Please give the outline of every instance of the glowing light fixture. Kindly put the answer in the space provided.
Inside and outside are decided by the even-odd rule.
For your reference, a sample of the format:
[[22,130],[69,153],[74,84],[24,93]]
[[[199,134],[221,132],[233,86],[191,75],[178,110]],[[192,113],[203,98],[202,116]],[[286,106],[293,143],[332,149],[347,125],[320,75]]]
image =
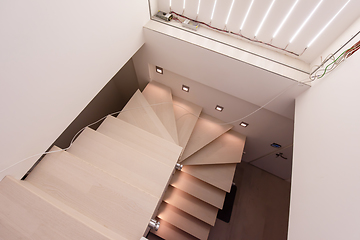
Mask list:
[[170,9],[172,5],[172,0],[170,0]]
[[254,1],[255,0],[252,0],[248,9],[245,16],[241,26],[240,29],[241,30],[242,30],[248,16]]
[[185,10],[185,8],[186,0],[184,0],[183,3],[183,10]]
[[216,110],[220,112],[223,111],[224,107],[217,105],[215,108]]
[[292,11],[293,11],[299,0],[296,0],[295,2],[285,17],[277,29],[273,35],[273,37],[274,39],[286,21],[290,15]]
[[197,16],[199,13],[201,0],[199,0],[197,11]]
[[246,127],[250,124],[243,122],[242,121],[239,125],[245,128]]
[[163,74],[163,68],[156,66],[156,72],[160,74]]
[[226,20],[225,25],[227,25],[228,21],[232,11],[235,0],[233,0],[231,6]]
[[190,87],[185,85],[182,85],[182,90],[186,92],[189,92]]
[[217,0],[215,0],[212,12],[211,19],[212,21],[214,14],[217,2]]
[[307,47],[311,47],[310,46],[322,33],[331,23],[338,15],[346,6],[350,1],[351,0],[348,0],[345,4],[333,17],[322,29],[308,44]]
[[306,24],[318,8],[322,2],[324,0],[320,0],[320,1],[313,10],[303,23],[293,36],[290,40],[289,43],[291,43],[302,29]]
[[255,38],[256,37],[261,29],[261,28],[267,17],[275,1],[276,0],[273,0],[267,11],[260,24],[255,34]]

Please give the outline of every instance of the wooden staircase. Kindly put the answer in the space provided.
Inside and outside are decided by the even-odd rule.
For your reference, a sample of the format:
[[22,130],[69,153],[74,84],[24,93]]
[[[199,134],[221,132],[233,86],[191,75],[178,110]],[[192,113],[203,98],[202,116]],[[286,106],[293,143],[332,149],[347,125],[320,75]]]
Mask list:
[[[177,240],[192,239],[207,239],[210,229],[215,223],[218,210],[222,208],[225,196],[230,190],[236,166],[241,160],[245,137],[231,130],[231,126],[201,112],[200,107],[177,97],[173,97],[169,88],[153,81],[147,86],[143,92],[137,91],[117,117],[108,116],[96,131],[86,128],[78,137],[70,149],[46,155],[23,182],[7,176],[0,183],[0,239],[118,239],[139,240],[148,233],[150,220],[156,218],[160,223],[159,231],[151,230],[155,234],[165,239]],[[176,163],[184,165],[181,171],[174,170]],[[51,150],[61,150],[55,146]]]

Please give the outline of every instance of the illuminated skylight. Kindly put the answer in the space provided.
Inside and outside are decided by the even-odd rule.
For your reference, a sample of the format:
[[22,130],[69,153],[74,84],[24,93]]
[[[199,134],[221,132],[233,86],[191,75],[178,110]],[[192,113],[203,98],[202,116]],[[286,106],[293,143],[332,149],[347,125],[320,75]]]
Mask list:
[[289,43],[291,43],[299,33],[309,20],[318,8],[322,2],[324,0],[320,0],[320,1],[313,10],[303,23],[293,36],[290,40]]
[[267,17],[275,1],[276,0],[273,0],[265,15],[258,28],[255,34],[255,38],[256,37],[261,29],[261,28]]
[[201,0],[199,0],[198,5],[197,12],[197,16],[199,13]]
[[248,16],[254,1],[255,0],[252,0],[248,9],[245,16],[241,26],[240,29],[241,30],[242,30]]
[[348,0],[345,4],[336,14],[322,29],[310,42],[311,43],[308,43],[307,47],[311,47],[310,46],[322,33],[331,23],[338,15],[346,6],[350,1],[351,0]]
[[227,17],[225,24],[226,26],[227,24],[232,11],[235,0],[233,0],[228,14]]
[[291,13],[294,9],[299,0],[296,0],[295,2],[285,17],[277,29],[273,35],[273,37],[274,39],[286,21],[290,15]]
[[211,21],[213,18],[216,6],[217,0],[215,0],[212,12],[211,17]]

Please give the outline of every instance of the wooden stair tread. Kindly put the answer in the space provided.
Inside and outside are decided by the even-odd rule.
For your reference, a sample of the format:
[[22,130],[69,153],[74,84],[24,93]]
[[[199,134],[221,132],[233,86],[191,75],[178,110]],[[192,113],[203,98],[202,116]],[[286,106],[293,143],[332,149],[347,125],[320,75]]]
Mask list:
[[152,233],[166,240],[196,240],[199,238],[196,238],[189,234],[174,226],[161,219],[158,219],[159,223],[160,221],[160,226],[158,230],[157,231],[153,230],[151,230]]
[[197,198],[193,197],[193,196],[171,186],[169,186],[164,196],[163,201],[189,214],[203,221],[210,225],[214,226],[216,220],[218,209],[215,207]]
[[122,112],[116,117],[125,121],[145,130],[149,132],[165,139],[171,142],[175,142],[171,136],[162,123],[150,105],[142,94],[138,89],[123,109]]
[[173,177],[171,178],[170,185],[183,191],[191,195],[220,209],[222,209],[224,201],[226,194],[226,192],[212,185],[205,182],[186,173],[182,171],[176,171]]
[[135,126],[124,121],[120,119],[115,118],[109,115],[98,128],[97,131],[105,135],[131,147],[138,150],[143,153],[160,161],[169,166],[173,166],[177,161],[182,150],[182,148],[175,144]]
[[231,188],[236,167],[236,164],[215,164],[213,165],[196,165],[188,166],[190,165],[183,166],[182,171],[191,175],[216,187],[227,192],[230,192]]
[[158,213],[158,217],[180,229],[192,235],[197,238],[202,239],[207,239],[211,226],[200,220],[174,207],[170,205],[163,202],[160,206]]
[[175,96],[173,96],[173,107],[175,115],[178,135],[179,143],[180,146],[184,148],[187,144],[190,138],[192,132],[198,119],[198,115],[199,117],[202,110],[202,108],[201,107],[197,105],[182,99]]
[[26,180],[53,197],[63,202],[80,213],[103,225],[127,239],[140,239],[143,235],[145,231],[159,200],[159,198],[153,196],[111,175],[64,151],[45,156],[35,169],[31,173]]
[[174,168],[175,161],[173,167],[164,164],[148,156],[141,153],[137,150],[121,143],[100,133],[89,128],[86,128],[79,136],[68,151],[73,154],[97,167],[102,169],[112,175],[117,177],[130,184],[159,198],[161,197]]
[[242,158],[245,141],[246,137],[239,133],[232,130],[230,130],[219,137],[201,149],[201,151],[198,151],[183,161],[182,160],[181,164],[186,165],[194,165],[215,164],[240,163]]
[[168,87],[155,81],[151,81],[142,92],[143,95],[150,105],[152,105],[152,108],[169,133],[176,144],[178,144],[178,138],[174,112],[173,107],[172,100],[172,96],[171,89]]
[[215,118],[201,112],[200,117],[197,121],[189,140],[181,158],[180,162],[184,160],[207,145],[208,144],[232,128],[232,125],[218,125],[223,122]]
[[17,180],[7,175],[0,183],[0,238],[3,239],[60,239],[113,239],[126,240],[124,238],[92,220],[82,215],[66,205],[43,192],[27,182]]

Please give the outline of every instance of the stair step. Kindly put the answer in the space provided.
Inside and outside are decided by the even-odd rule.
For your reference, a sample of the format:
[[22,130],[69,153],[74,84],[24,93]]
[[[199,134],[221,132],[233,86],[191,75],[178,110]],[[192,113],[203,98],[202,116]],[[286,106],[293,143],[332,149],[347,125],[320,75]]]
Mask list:
[[197,218],[210,225],[214,226],[216,219],[218,210],[217,208],[186,193],[182,191],[171,186],[169,186],[164,196],[163,201]]
[[218,188],[227,192],[230,192],[231,188],[236,167],[236,164],[217,164],[213,165],[198,165],[188,166],[190,165],[183,166],[182,171],[193,176],[214,186]]
[[75,141],[71,148],[67,151],[97,167],[102,169],[112,175],[130,184],[159,198],[161,197],[174,168],[175,162],[172,167],[167,165],[139,152],[137,149],[132,148],[117,141],[89,128],[86,128]]
[[152,108],[170,134],[175,143],[178,144],[178,138],[174,112],[172,101],[172,96],[171,89],[168,87],[155,81],[151,81],[145,88],[142,93],[145,98],[152,107]]
[[98,128],[97,131],[133,148],[138,150],[143,153],[160,161],[169,166],[174,166],[177,161],[182,150],[182,148],[177,145],[137,127],[122,120],[111,116],[108,116]]
[[[184,160],[207,145],[208,144],[232,128],[232,125],[218,125],[223,123],[219,120],[204,113],[201,113],[200,117],[196,123],[187,145],[185,149],[181,158],[180,162]],[[211,131],[208,130],[211,129]]]
[[184,148],[187,144],[200,114],[202,110],[202,108],[192,103],[177,97],[173,96],[173,107],[175,115],[178,135],[179,143],[180,146]]
[[163,138],[171,142],[175,143],[170,134],[164,126],[150,105],[142,94],[138,89],[123,109],[122,112],[116,117],[145,130],[153,134]]
[[232,130],[230,130],[219,137],[204,147],[199,151],[195,153],[183,161],[182,160],[181,164],[186,165],[194,165],[215,164],[240,163],[242,158],[245,141],[246,137],[239,133]]
[[63,203],[53,198],[27,182],[17,180],[7,175],[1,182],[0,187],[0,239],[52,239],[56,240],[71,239],[114,239],[124,240],[126,239],[113,232],[101,225],[74,210]]
[[210,204],[219,209],[222,209],[224,201],[226,194],[226,192],[197,178],[194,177],[182,171],[176,171],[173,177],[171,178],[170,185],[183,191],[201,200]]
[[200,220],[174,207],[170,205],[163,202],[160,207],[158,213],[158,217],[163,220],[184,231],[192,235],[197,238],[206,240],[210,231],[211,226]]
[[90,218],[122,236],[127,239],[140,239],[146,231],[149,222],[156,208],[159,198],[153,196],[109,174],[74,156],[65,151],[45,156],[44,158],[31,173],[27,178],[27,181],[39,188],[53,197],[63,202],[80,213]]
[[152,233],[166,240],[196,240],[199,238],[196,238],[189,234],[174,226],[161,219],[158,219],[159,223],[160,221],[160,226],[158,230],[157,231],[153,230],[151,230]]

